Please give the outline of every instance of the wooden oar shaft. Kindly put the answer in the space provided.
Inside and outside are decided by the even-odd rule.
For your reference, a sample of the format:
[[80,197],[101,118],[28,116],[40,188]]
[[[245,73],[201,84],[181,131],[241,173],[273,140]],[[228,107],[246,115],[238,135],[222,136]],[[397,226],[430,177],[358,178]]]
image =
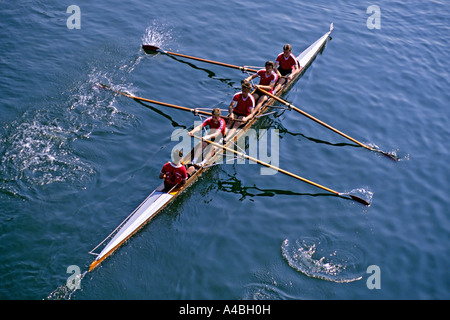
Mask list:
[[283,169],[277,167],[265,162],[237,151],[235,150],[208,140],[202,139],[201,137],[195,136],[194,137],[201,140],[202,140],[219,148],[222,148],[226,150],[230,151],[239,156],[241,156],[251,161],[253,161],[259,164],[278,171],[284,174],[302,181],[329,192],[334,194],[337,195],[341,195],[340,193],[327,187],[326,187],[314,182],[295,174]]
[[[172,104],[154,100],[146,98],[144,98],[136,96],[117,90],[112,89],[111,87],[104,84],[99,84],[104,88],[106,88],[111,90],[126,97],[131,98],[135,100],[139,100],[168,107],[180,110],[187,111],[191,112],[195,114],[200,114],[210,116],[212,116],[212,113],[206,111],[195,109],[190,108]],[[224,116],[220,116],[226,120],[230,117]]]
[[176,56],[190,59],[218,65],[231,68],[238,69],[244,72],[247,71],[256,73],[258,70],[253,69],[242,66],[238,66],[226,63],[211,60],[183,54],[167,51],[161,49],[155,46],[149,45],[144,45],[141,47],[145,50],[154,51],[163,53]]
[[206,115],[213,115],[209,112],[203,111],[177,105],[167,103],[145,98],[134,96],[120,91],[116,91],[119,93],[125,96],[133,99],[147,102],[164,106],[168,107],[185,111],[189,111],[195,113]]
[[254,69],[238,66],[234,65],[216,61],[210,60],[192,56],[187,55],[173,52],[165,51],[164,52],[164,53],[177,56],[191,59],[204,62],[218,65],[231,68],[238,69],[242,71],[256,72],[259,71]]
[[333,127],[322,121],[302,110],[275,95],[272,94],[263,89],[258,88],[260,91],[272,98],[282,103],[291,108],[295,111],[309,118],[327,128],[357,144],[363,147],[372,151],[374,149],[360,142],[344,133]]

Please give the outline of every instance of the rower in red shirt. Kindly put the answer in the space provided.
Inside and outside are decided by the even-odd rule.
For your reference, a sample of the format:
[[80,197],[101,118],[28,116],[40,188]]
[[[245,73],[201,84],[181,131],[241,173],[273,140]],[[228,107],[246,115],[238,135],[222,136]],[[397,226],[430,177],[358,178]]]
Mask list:
[[251,118],[252,118],[255,112],[255,101],[254,97],[250,94],[251,88],[251,84],[247,81],[244,80],[241,87],[242,91],[235,94],[229,106],[229,114],[230,121],[228,122],[228,126],[227,139],[232,137],[239,126],[246,122]]
[[[212,116],[208,118],[201,124],[196,127],[188,133],[191,136],[203,128],[207,126],[209,127],[209,133],[201,138],[207,140],[220,142],[223,137],[225,137],[226,129],[226,124],[225,120],[221,116],[221,112],[219,108],[214,108],[212,114]],[[196,164],[199,159],[202,155],[202,151],[209,145],[207,142],[202,142],[201,147],[196,147],[192,161],[192,164]],[[203,161],[200,162],[199,165],[204,165],[208,159],[210,159],[212,155],[214,155],[216,148],[213,146],[212,150],[208,150],[205,155]]]
[[167,192],[171,191],[176,186],[181,184],[185,184],[189,174],[190,175],[195,172],[195,168],[191,167],[187,170],[185,166],[181,162],[183,154],[182,150],[175,149],[172,153],[172,161],[167,162],[163,167],[159,175],[160,179],[164,179],[164,191]]
[[260,88],[265,90],[272,94],[273,94],[273,89],[278,79],[278,75],[274,70],[274,63],[271,61],[267,61],[265,64],[265,69],[262,69],[244,80],[248,82],[257,77],[260,77],[260,81],[258,85],[255,86],[257,90],[252,94],[256,101],[257,101],[255,109],[255,114],[260,109],[262,105],[269,97],[257,89]]
[[275,68],[279,76],[279,80],[276,86],[274,91],[277,92],[286,81],[290,81],[292,79],[300,72],[302,68],[299,64],[296,58],[292,53],[292,46],[289,44],[285,44],[283,48],[283,52],[278,55],[275,62]]

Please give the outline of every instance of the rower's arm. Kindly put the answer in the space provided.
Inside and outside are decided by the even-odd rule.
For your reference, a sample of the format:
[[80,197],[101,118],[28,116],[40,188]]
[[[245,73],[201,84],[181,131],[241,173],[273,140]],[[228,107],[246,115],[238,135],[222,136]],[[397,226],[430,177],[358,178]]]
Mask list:
[[244,80],[245,82],[249,82],[255,78],[259,76],[256,72],[255,74],[251,75]]
[[274,70],[277,74],[278,75],[278,79],[280,79],[282,76],[278,69],[279,64],[278,61],[275,61],[274,66]]
[[216,129],[215,132],[211,133],[208,135],[210,138],[210,139],[208,139],[206,140],[211,140],[211,137],[212,138],[216,138],[223,133],[221,132],[223,131]]
[[191,137],[192,135],[200,130],[201,130],[202,126],[202,124],[199,125],[189,132],[188,133]]
[[287,76],[287,78],[289,81],[293,79],[297,74],[298,73],[300,72],[301,68],[299,67],[299,63],[297,60],[297,62],[294,66],[291,73]]
[[254,115],[256,111],[256,108],[255,107],[251,109],[251,113],[245,117],[243,118],[242,119],[243,122],[245,122],[252,118]]
[[268,85],[257,85],[254,87],[259,88],[260,88],[267,91],[271,91],[274,88],[275,82],[272,82]]
[[234,100],[232,100],[229,106],[229,112],[232,117],[233,113],[232,112],[234,107],[236,103]]

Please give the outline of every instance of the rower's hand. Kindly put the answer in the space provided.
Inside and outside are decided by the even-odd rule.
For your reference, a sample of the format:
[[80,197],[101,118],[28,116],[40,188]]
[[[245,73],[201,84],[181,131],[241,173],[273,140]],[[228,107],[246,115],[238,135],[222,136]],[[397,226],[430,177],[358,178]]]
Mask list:
[[192,137],[194,135],[191,130],[190,132],[189,130],[188,135]]

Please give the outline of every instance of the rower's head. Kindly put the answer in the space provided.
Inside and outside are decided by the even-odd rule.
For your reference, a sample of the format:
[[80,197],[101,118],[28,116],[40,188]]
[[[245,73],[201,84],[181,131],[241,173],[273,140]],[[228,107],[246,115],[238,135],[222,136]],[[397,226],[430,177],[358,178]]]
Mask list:
[[285,56],[286,57],[287,57],[291,54],[292,50],[292,46],[289,44],[285,44],[283,47],[283,52]]
[[172,152],[172,161],[174,164],[178,164],[181,160],[183,156],[183,151],[179,149],[174,149]]
[[218,120],[220,118],[221,114],[221,112],[219,108],[214,108],[212,112],[212,117],[216,120]]
[[250,82],[246,81],[243,81],[241,86],[242,88],[242,92],[244,96],[245,96],[250,93],[251,89],[251,85]]
[[274,65],[273,61],[267,61],[265,64],[266,73],[267,72],[271,72],[273,70],[274,66]]

